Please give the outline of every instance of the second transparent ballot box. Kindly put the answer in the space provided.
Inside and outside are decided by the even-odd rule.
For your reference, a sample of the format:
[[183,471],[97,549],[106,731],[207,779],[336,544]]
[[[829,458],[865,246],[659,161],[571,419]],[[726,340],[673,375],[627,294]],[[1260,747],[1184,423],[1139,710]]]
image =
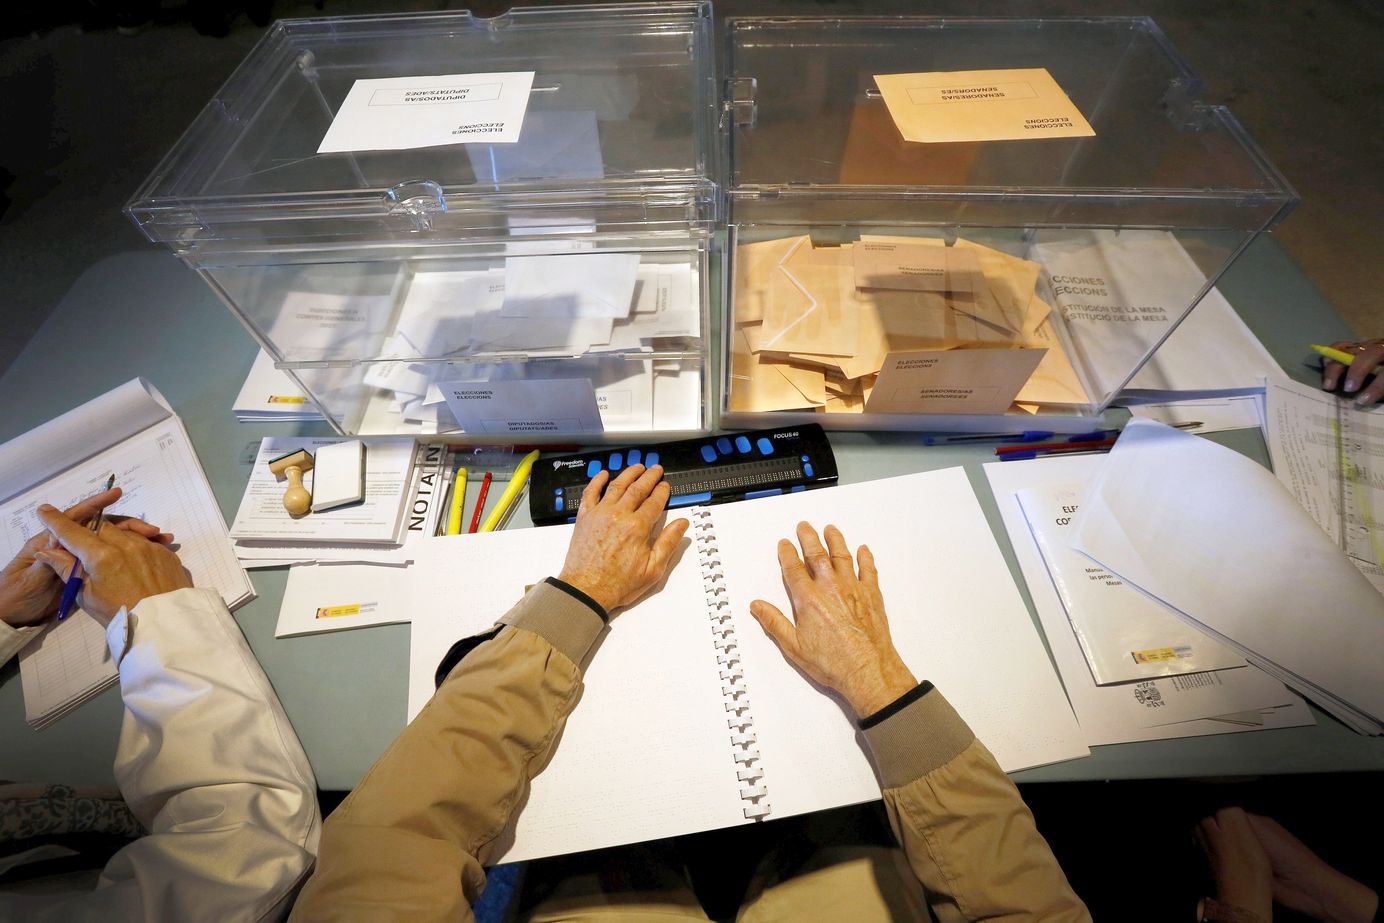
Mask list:
[[515,10],[487,20],[460,13],[285,20],[270,30],[133,198],[126,211],[150,239],[167,246],[207,281],[280,368],[296,380],[336,430],[348,434],[403,433],[525,442],[701,433],[712,424],[708,259],[720,205],[714,176],[716,104],[709,3],[676,2]]
[[1225,109],[1200,103],[1198,82],[1156,26],[1146,18],[996,20],[992,19],[745,17],[727,21],[728,223],[722,417],[729,425],[766,426],[813,420],[834,428],[986,431],[1036,426],[1072,432],[1090,427],[1255,236],[1273,228],[1297,202],[1293,191]]

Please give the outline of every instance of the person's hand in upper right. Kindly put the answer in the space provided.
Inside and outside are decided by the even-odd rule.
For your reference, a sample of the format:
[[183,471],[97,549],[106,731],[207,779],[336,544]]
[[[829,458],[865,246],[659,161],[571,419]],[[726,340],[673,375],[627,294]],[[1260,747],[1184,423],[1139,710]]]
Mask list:
[[1333,348],[1355,355],[1354,361],[1348,366],[1330,359],[1324,360],[1322,386],[1326,390],[1336,390],[1344,377],[1343,391],[1349,395],[1354,394],[1356,406],[1366,406],[1377,403],[1384,397],[1384,374],[1375,374],[1374,380],[1365,388],[1364,383],[1372,373],[1384,371],[1384,339],[1373,339],[1356,342],[1338,342],[1331,344]]

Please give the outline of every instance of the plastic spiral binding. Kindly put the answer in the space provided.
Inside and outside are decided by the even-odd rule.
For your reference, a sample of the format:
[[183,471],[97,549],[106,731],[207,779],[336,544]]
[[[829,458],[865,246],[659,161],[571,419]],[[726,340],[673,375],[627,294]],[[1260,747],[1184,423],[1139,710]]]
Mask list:
[[711,510],[704,506],[691,511],[692,523],[701,569],[704,592],[708,605],[708,613],[719,665],[730,741],[738,779],[743,785],[739,795],[746,803],[743,813],[747,819],[762,820],[771,814],[767,788],[764,784],[760,753],[755,747],[754,721],[748,695],[732,611],[727,597],[723,570]]

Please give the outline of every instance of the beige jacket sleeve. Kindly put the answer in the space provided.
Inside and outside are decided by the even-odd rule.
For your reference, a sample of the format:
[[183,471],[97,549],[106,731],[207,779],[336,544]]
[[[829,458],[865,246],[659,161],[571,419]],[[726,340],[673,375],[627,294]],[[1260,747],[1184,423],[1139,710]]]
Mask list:
[[921,695],[903,700],[861,724],[882,782],[884,800],[892,827],[939,923],[970,921],[1088,921],[1092,918],[1080,898],[1074,893],[1018,791],[990,753],[940,693],[925,683]]
[[292,920],[472,921],[471,905],[484,887],[484,868],[494,841],[524,797],[529,781],[547,760],[581,689],[581,662],[602,630],[605,621],[590,607],[552,584],[540,583],[501,620],[505,625],[495,637],[472,649],[442,683],[430,701],[325,824],[317,867],[294,908]]

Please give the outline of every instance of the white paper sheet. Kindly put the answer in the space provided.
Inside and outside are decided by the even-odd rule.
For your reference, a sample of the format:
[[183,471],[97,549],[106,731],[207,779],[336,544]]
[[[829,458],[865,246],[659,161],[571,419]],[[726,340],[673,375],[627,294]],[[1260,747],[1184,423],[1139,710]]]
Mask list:
[[475,142],[514,142],[519,140],[535,72],[530,71],[359,79],[354,82],[318,148],[318,153],[405,149]]
[[[1261,427],[1264,419],[1264,399],[1262,394],[1257,394],[1160,403],[1136,403],[1124,402],[1133,417],[1152,420],[1182,429],[1189,433],[1198,434]],[[1200,425],[1189,426],[1192,422]]]
[[1384,684],[1378,680],[1378,664],[1384,661],[1384,600],[1269,471],[1236,452],[1150,421],[1135,420],[1127,426],[1083,504],[1073,528],[1072,546],[1129,582],[1161,600],[1356,729],[1368,733],[1384,732]]
[[271,357],[261,349],[257,354],[245,381],[233,404],[233,410],[239,422],[277,422],[321,419],[321,415],[294,381],[284,372],[276,368]]
[[591,379],[534,379],[512,380],[492,378],[488,381],[445,382],[439,385],[448,406],[466,433],[476,435],[539,435],[557,433],[596,433],[604,430]]
[[[1221,672],[1225,686],[1188,685],[1181,690],[1168,679],[1156,679],[1142,685],[1142,697],[1131,685],[1099,687],[1095,683],[1037,547],[1016,496],[1022,490],[1051,489],[1066,484],[1091,482],[1106,460],[1103,455],[1044,458],[1014,463],[990,463],[983,466],[1047,641],[1087,744],[1091,747],[1137,741],[1185,737],[1314,724],[1314,717],[1304,702],[1271,677],[1253,666]],[[1246,704],[1263,703],[1252,711],[1263,724],[1246,723],[1229,715],[1221,715],[1222,720],[1200,719],[1169,723],[1164,718],[1197,713],[1218,714]],[[1291,703],[1273,708],[1273,702]]]
[[544,255],[507,258],[505,266],[505,293],[501,313],[505,317],[554,318],[626,318],[631,311],[640,259],[638,253],[593,252]]
[[1071,522],[1079,509],[1086,484],[1076,483],[1055,488],[1020,491],[1018,500],[1067,615],[1097,684],[1102,686],[1174,675],[1245,667],[1244,658],[1179,619],[1161,603],[1132,588],[1066,544]]
[[290,568],[274,636],[282,638],[380,625],[410,622],[413,612],[412,586],[407,567],[355,564],[320,563],[295,567]]
[[[283,509],[282,498],[288,482],[277,480],[267,465],[269,461],[300,449],[315,453],[319,448],[348,441],[338,437],[266,437],[262,442],[230,533],[239,541],[276,542],[296,546],[318,542],[397,543],[401,538],[404,503],[414,456],[414,441],[410,438],[379,438],[366,440],[365,465],[365,499],[359,504],[314,513],[295,519]],[[304,485],[312,491],[314,472],[304,473]]]
[[[1076,232],[1067,229],[1039,232],[1034,247],[1034,257],[1042,264],[1074,345],[1090,372],[1096,389],[1103,395],[1119,387],[1147,351],[1154,346],[1206,283],[1205,276],[1170,232],[1145,230],[1091,230]],[[1221,295],[1212,288],[1121,393],[1147,398],[1176,395],[1185,397],[1248,393],[1261,388],[1260,378],[1282,376],[1281,369]]]

